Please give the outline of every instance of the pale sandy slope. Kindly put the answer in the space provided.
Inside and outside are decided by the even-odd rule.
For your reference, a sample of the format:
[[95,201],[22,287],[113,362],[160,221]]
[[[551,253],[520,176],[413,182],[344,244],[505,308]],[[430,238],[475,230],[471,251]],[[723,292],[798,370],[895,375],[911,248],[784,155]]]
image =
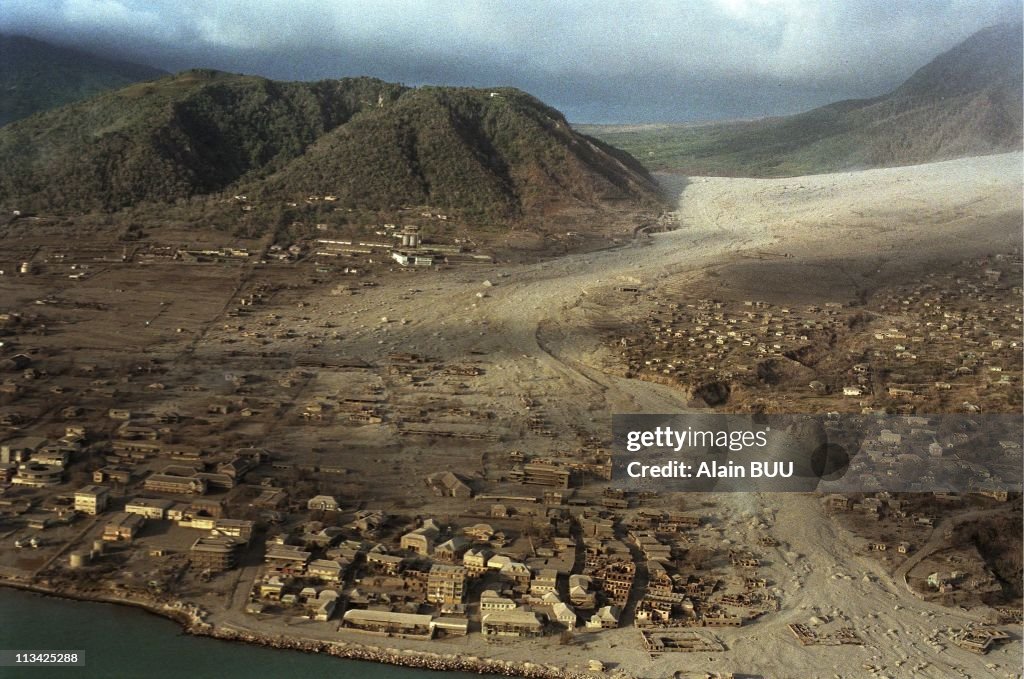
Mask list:
[[[917,242],[926,235],[935,239],[935,243],[953,250],[956,238],[981,238],[990,243],[993,235],[971,231],[977,224],[1011,211],[1020,212],[1022,193],[1022,154],[1018,152],[913,166],[778,179],[691,178],[682,190],[678,215],[683,224],[701,228],[712,226],[734,231],[739,229],[752,234],[768,233],[799,250],[802,241],[832,240],[836,250],[866,251],[881,250],[893,242]],[[1020,244],[1019,223],[1016,229],[999,230],[998,239],[1011,236]],[[975,247],[970,241],[957,246]]]

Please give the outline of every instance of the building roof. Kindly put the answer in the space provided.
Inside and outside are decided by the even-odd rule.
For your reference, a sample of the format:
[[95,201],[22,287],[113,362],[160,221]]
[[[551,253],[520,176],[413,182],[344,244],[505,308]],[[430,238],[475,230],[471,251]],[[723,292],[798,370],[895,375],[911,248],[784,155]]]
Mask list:
[[432,619],[431,615],[402,613],[395,612],[357,609],[352,609],[344,613],[343,618],[346,622],[365,624],[396,624],[410,626],[430,627]]
[[81,488],[75,492],[76,497],[80,495],[85,496],[92,496],[97,497],[101,495],[105,495],[109,493],[109,489],[103,486],[93,485],[88,485]]
[[501,574],[510,575],[530,576],[530,569],[524,564],[520,562],[516,562],[512,561],[503,565],[500,569]]
[[464,548],[471,543],[461,536],[456,536],[435,547],[435,553],[439,551],[450,551],[455,552]]
[[293,545],[273,545],[268,547],[266,554],[266,559],[295,561],[304,563],[311,557],[311,552],[303,551],[300,547]]
[[531,611],[520,609],[497,611],[489,613],[482,618],[482,624],[506,624],[535,626],[540,627],[542,624],[535,613]]
[[226,554],[234,550],[239,543],[232,538],[227,536],[201,536],[192,546],[190,551],[197,552],[202,552]]
[[552,607],[552,612],[554,617],[559,620],[563,620],[571,618],[574,620],[578,617],[573,609],[565,603],[560,602],[554,604]]
[[439,617],[432,620],[431,625],[436,628],[445,629],[468,630],[468,619],[464,617]]
[[133,529],[139,529],[144,523],[144,519],[141,515],[122,512],[116,512],[111,515],[109,520],[106,524],[106,528],[114,529],[118,529],[123,527]]
[[436,563],[431,565],[430,572],[433,573],[442,573],[457,574],[466,572],[463,566]]
[[243,519],[219,518],[215,520],[217,527],[230,528],[228,527],[237,528],[252,528],[254,525],[254,521]]
[[175,502],[169,499],[143,498],[138,497],[126,502],[126,507],[134,506],[135,507],[149,507],[158,508],[166,510],[174,506]]

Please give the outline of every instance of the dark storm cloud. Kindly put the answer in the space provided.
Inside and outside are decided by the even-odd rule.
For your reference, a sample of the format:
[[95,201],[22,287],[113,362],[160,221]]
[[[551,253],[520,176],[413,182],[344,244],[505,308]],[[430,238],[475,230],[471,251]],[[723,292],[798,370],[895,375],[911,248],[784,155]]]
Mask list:
[[313,79],[365,74],[410,84],[512,85],[526,89],[559,108],[575,121],[677,120],[759,116],[801,110],[837,99],[877,95],[892,88],[931,58],[986,25],[1021,18],[1021,0],[920,1],[860,0],[648,0],[479,2],[442,0],[313,1],[309,0],[255,1],[5,0],[0,29],[107,52],[171,70],[202,66],[288,79]]

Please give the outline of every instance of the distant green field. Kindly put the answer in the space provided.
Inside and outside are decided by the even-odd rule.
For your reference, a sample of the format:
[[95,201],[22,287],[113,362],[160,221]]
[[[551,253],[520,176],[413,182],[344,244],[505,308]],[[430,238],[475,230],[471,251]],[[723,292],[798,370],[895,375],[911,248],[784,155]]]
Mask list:
[[818,173],[839,169],[851,151],[851,139],[842,136],[841,124],[822,117],[805,115],[798,117],[747,122],[634,126],[577,126],[580,131],[626,151],[638,159],[651,171],[675,172],[690,175],[773,177]]

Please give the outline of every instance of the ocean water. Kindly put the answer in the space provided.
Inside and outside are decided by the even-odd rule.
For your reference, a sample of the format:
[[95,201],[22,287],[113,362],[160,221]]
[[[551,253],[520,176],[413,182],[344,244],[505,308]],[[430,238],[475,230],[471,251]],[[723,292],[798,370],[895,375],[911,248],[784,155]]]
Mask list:
[[343,659],[185,635],[175,623],[132,607],[60,599],[7,588],[0,588],[0,650],[85,650],[85,667],[0,667],[0,678],[57,679],[263,679],[350,677],[364,679],[467,679],[481,675],[440,672]]

